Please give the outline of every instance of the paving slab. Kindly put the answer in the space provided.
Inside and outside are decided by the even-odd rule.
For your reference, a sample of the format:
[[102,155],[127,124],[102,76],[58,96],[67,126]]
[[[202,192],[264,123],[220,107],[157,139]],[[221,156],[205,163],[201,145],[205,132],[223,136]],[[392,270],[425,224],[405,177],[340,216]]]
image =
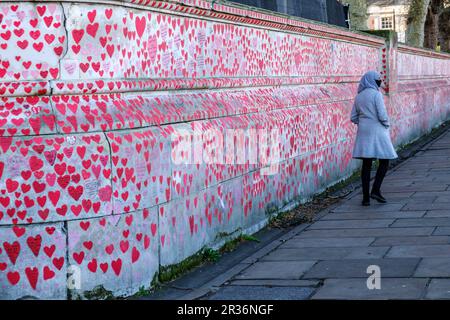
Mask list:
[[415,192],[426,191],[446,191],[447,189],[447,184],[443,183],[439,183],[435,184],[417,184],[400,188],[387,186],[381,187],[381,192],[386,194],[391,193],[400,192],[417,191]]
[[427,291],[425,297],[427,299],[431,299],[435,300],[442,299],[446,299],[446,300],[450,299],[450,279],[432,279],[428,286]]
[[300,279],[302,275],[314,265],[316,261],[272,261],[268,262],[258,262],[242,272],[242,273],[236,276],[236,279]]
[[367,268],[372,265],[379,266],[382,277],[411,277],[413,274],[420,260],[421,259],[403,258],[398,258],[396,259],[371,259],[337,260],[320,261],[316,264],[307,272],[303,275],[302,279],[317,279],[340,278],[368,278]]
[[324,247],[358,247],[362,246],[365,247],[370,245],[376,238],[348,238],[344,237],[340,238],[316,238],[312,239],[300,237],[303,235],[301,234],[293,238],[279,247],[282,248],[291,248]]
[[321,282],[317,280],[296,280],[288,279],[290,280],[276,279],[277,280],[269,279],[262,279],[260,280],[235,280],[227,285],[234,286],[263,286],[282,287],[286,286],[295,287],[317,287]]
[[313,223],[312,225],[308,227],[308,230],[317,229],[348,229],[355,228],[359,229],[364,228],[385,228],[390,226],[396,220],[392,219],[374,219],[372,220],[332,220],[326,221],[324,220]]
[[[309,230],[304,231],[294,238],[321,238],[332,237],[336,238],[341,237],[374,237],[397,236],[427,236],[432,234],[436,227],[413,227],[411,228],[393,228],[353,229]],[[450,228],[448,233],[450,236]]]
[[401,203],[385,204],[379,204],[374,201],[372,205],[368,207],[363,207],[359,204],[344,204],[333,209],[331,212],[359,212],[363,213],[376,212],[397,211],[401,209],[405,204]]
[[433,233],[433,235],[439,236],[440,235],[450,235],[450,227],[437,227]]
[[384,257],[388,251],[389,251],[390,247],[370,247],[366,248],[360,247],[362,248],[355,248],[347,255],[342,258],[345,259],[379,259]]
[[447,185],[444,183],[435,183],[431,184],[424,183],[426,184],[418,184],[399,188],[387,186],[382,187],[381,189],[382,193],[393,193],[397,192],[420,191],[444,191],[447,189]]
[[412,203],[406,203],[404,207],[400,210],[413,211],[415,211],[420,210],[418,211],[425,210],[445,210],[449,209],[449,204],[445,202],[430,202],[424,201],[420,203],[416,202]]
[[406,246],[392,246],[390,251],[385,255],[388,257],[395,258],[418,257],[422,258],[427,257],[450,257],[450,245],[408,245]]
[[347,259],[359,259],[382,258],[391,247],[345,247],[323,248],[316,247],[312,248],[284,249],[279,249],[262,258],[263,261],[288,261],[311,260],[324,260]]
[[438,197],[450,197],[450,191],[423,191],[419,192],[414,192],[411,196],[411,198],[422,198],[429,197],[433,198]]
[[[392,193],[388,194],[384,193],[383,195],[386,199],[388,204],[397,204],[404,203],[404,204],[409,201],[420,200],[422,199],[418,198],[413,198],[410,196],[405,196],[401,193]],[[361,205],[362,195],[359,195],[355,197],[348,200],[346,204],[349,205],[359,206]],[[428,201],[432,202],[438,197],[436,196],[428,196],[430,197],[425,197]],[[382,204],[375,201],[377,200],[371,200],[371,206],[375,206],[377,205],[381,206]],[[408,193],[412,195],[413,192]],[[402,196],[396,196],[397,194]]]
[[429,278],[438,277],[450,277],[450,257],[446,258],[425,258],[421,260],[415,273],[414,272],[414,277],[431,277]]
[[396,227],[415,227],[436,226],[450,226],[450,218],[440,217],[431,217],[429,218],[419,218],[403,219],[399,219],[393,223],[391,227],[395,228]]
[[[371,213],[349,212],[343,212],[331,213],[321,218],[321,220],[364,220],[387,219],[392,219],[415,218],[420,218],[424,216],[427,211],[395,211],[393,212],[383,212]],[[450,218],[450,212],[449,215]]]
[[228,287],[223,287],[210,297],[209,300],[304,300],[308,299],[315,290],[315,288],[307,287],[275,287],[253,286],[230,286]]
[[[427,218],[445,217],[450,218],[450,210],[428,210],[424,216],[422,217]],[[450,206],[450,203],[449,204]]]
[[395,278],[381,278],[381,289],[369,289],[367,286],[367,279],[354,279],[348,278],[346,279],[329,279],[325,280],[324,284],[312,297],[312,299],[348,299],[367,300],[374,299],[378,300],[383,299],[421,299],[427,283],[427,279]]
[[409,237],[405,236],[403,237],[381,237],[376,239],[370,246],[387,246],[410,245],[420,245],[441,244],[450,244],[450,236],[413,236]]

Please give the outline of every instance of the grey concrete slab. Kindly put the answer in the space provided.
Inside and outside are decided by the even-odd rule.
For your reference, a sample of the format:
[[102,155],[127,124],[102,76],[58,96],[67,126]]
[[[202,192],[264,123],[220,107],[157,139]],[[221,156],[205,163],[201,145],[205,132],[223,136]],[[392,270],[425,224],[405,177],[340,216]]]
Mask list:
[[427,299],[431,299],[435,300],[442,299],[446,299],[446,300],[450,299],[450,279],[432,279],[429,284],[427,290],[425,297]]
[[450,244],[450,236],[412,236],[410,237],[406,236],[401,237],[381,237],[376,239],[370,246],[381,246],[416,245],[420,245],[441,244]]
[[[407,199],[411,197],[416,193],[412,191],[407,191],[409,192],[398,192],[384,195],[386,196],[388,200],[406,199]],[[410,179],[410,177],[407,178]]]
[[258,262],[253,265],[234,278],[236,279],[300,279],[301,276],[314,265],[316,261],[270,261],[268,262]]
[[400,210],[411,211],[415,211],[420,210],[418,211],[425,210],[445,210],[449,209],[449,204],[444,202],[432,202],[434,203],[424,201],[422,202],[418,202],[406,203],[404,207]]
[[[446,217],[450,218],[450,210],[428,210],[424,216],[424,218],[431,218],[442,217]],[[450,203],[449,204],[450,206]]]
[[[388,194],[384,193],[383,196],[387,199],[387,203],[392,204],[401,204],[401,203],[405,204],[409,201],[414,200],[414,199],[410,197],[400,196],[396,196],[395,197],[396,193],[392,193]],[[361,207],[362,195],[363,194],[358,194],[358,195],[346,201],[346,205],[349,205]],[[371,206],[379,206],[384,205],[379,203],[375,200],[371,200]],[[430,201],[432,201],[431,202],[435,200],[436,196],[432,197]]]
[[363,229],[346,229],[324,230],[307,230],[303,232],[294,238],[292,239],[301,238],[321,238],[332,237],[336,238],[341,237],[375,237],[398,236],[427,236],[432,234],[436,227],[415,227],[413,228],[385,228]]
[[[396,197],[392,197],[393,193],[391,194],[386,193],[382,193],[388,203],[378,203],[375,199],[370,199],[370,206],[362,206],[361,203],[363,198],[362,194],[352,201],[347,204],[355,207],[362,210],[345,210],[344,208],[335,212],[358,212],[371,213],[390,212],[389,208],[378,209],[379,207],[383,207],[387,205],[399,205],[402,207],[408,202],[413,200],[412,198]],[[394,209],[390,211],[395,213],[399,209]]]
[[450,235],[450,227],[437,227],[433,233],[433,235],[437,236],[446,235]]
[[399,219],[394,222],[391,226],[392,228],[401,227],[425,227],[430,226],[428,227],[437,226],[450,226],[450,218],[440,217],[432,217],[430,218],[419,218],[403,219]]
[[288,261],[311,260],[340,259],[349,254],[352,248],[339,248],[320,248],[314,247],[312,248],[299,248],[295,249],[291,248],[287,249],[279,249],[271,253],[263,258],[262,261]]
[[401,209],[401,208],[405,205],[401,203],[385,204],[379,204],[374,201],[373,200],[373,205],[366,207],[364,207],[359,204],[354,204],[350,205],[344,204],[332,210],[331,212],[359,212],[363,213],[370,212],[376,212],[397,211]]
[[408,277],[412,276],[420,259],[406,258],[398,258],[396,259],[371,259],[337,260],[320,261],[307,272],[303,275],[302,279],[349,278],[368,278],[367,268],[372,265],[380,266],[382,277]]
[[[429,173],[427,172],[417,173],[416,170],[397,170],[391,173],[393,176],[394,174],[397,179],[409,179],[413,178],[416,179],[425,178],[429,176]],[[400,190],[397,192],[409,192],[411,191]]]
[[450,277],[450,257],[446,258],[426,258],[422,259],[417,268],[416,272],[414,273],[414,277]]
[[386,186],[381,187],[381,192],[385,194],[399,192],[416,191],[414,192],[429,191],[446,191],[448,186],[444,183],[432,184],[426,184],[426,183],[422,185],[413,185],[405,187],[398,188],[394,187]]
[[315,288],[307,287],[275,287],[253,286],[230,286],[228,287],[223,287],[210,297],[209,300],[304,300],[308,299],[315,290]]
[[370,290],[367,286],[367,279],[329,279],[325,280],[324,284],[312,297],[312,299],[359,299],[363,300],[376,299],[417,299],[421,298],[427,283],[427,279],[390,278],[381,278],[381,289],[374,289]]
[[275,279],[263,279],[259,280],[235,280],[227,285],[234,286],[255,286],[288,287],[317,287],[321,282],[317,280],[295,280],[291,279],[287,280],[279,279],[273,280]]
[[376,238],[349,238],[345,237],[329,238],[317,238],[311,239],[302,237],[303,234],[298,235],[280,246],[280,248],[297,248],[320,247],[352,247],[369,246]]
[[[423,191],[419,192],[414,192],[411,196],[411,198],[422,198],[429,197],[433,198],[438,197],[450,197],[450,191]],[[430,202],[432,202],[431,200]]]
[[432,168],[428,171],[432,173],[435,172],[440,172],[445,173],[449,171],[450,169],[447,167],[443,167],[439,168]]
[[320,219],[323,220],[352,220],[357,219],[364,220],[387,219],[392,219],[415,218],[420,218],[424,216],[427,211],[395,211],[393,212],[384,212],[370,213],[348,212],[343,212],[331,213]]
[[350,251],[348,255],[344,256],[343,259],[376,259],[383,258],[390,248],[391,247],[371,247],[363,248],[365,247],[360,247],[358,248],[354,248]]
[[262,259],[264,261],[287,261],[310,260],[324,260],[347,259],[359,259],[382,258],[391,247],[349,247],[319,248],[313,247],[315,248],[282,249],[276,250]]
[[450,245],[410,245],[406,246],[393,246],[389,252],[387,253],[386,257],[395,258],[407,258],[418,257],[422,258],[429,257],[450,257]]
[[431,177],[433,182],[440,183],[445,183],[449,184],[450,182],[450,178],[449,176],[441,175],[442,176],[435,177]]
[[444,183],[426,183],[422,184],[417,184],[409,186],[407,186],[399,188],[387,186],[382,186],[381,191],[385,193],[389,193],[415,191],[445,191],[447,187],[448,186]]
[[394,219],[375,219],[371,220],[329,220],[327,221],[323,220],[316,222],[309,226],[307,230],[318,229],[344,229],[359,228],[357,229],[366,228],[385,228],[390,226],[394,221]]

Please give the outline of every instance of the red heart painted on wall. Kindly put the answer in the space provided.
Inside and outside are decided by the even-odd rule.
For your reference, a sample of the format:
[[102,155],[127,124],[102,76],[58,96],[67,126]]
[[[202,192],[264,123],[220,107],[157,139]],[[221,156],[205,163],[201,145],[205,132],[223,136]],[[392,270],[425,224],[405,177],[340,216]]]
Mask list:
[[12,243],[4,242],[3,246],[8,256],[13,264],[15,264],[18,256],[19,256],[21,247],[20,248],[20,243],[17,241],[16,241]]
[[43,270],[43,276],[44,280],[48,280],[52,279],[55,275],[55,272],[51,270],[48,266],[45,266]]
[[56,249],[56,246],[54,245],[50,245],[52,246],[46,246],[44,247],[44,251],[49,258],[51,258],[54,253]]
[[35,290],[36,290],[37,283],[38,279],[39,272],[37,268],[36,267],[30,268],[32,267],[27,267],[25,270],[26,275],[32,288]]
[[59,270],[61,270],[62,267],[64,263],[64,257],[59,257],[61,258],[54,258],[52,261],[54,266]]
[[117,260],[113,260],[111,263],[112,269],[113,267],[114,272],[118,277],[121,271],[122,263],[122,261],[119,257]]
[[85,255],[84,251],[80,251],[82,252],[74,252],[73,255],[74,260],[79,264],[81,264],[85,256]]
[[12,272],[8,272],[7,277],[8,280],[10,284],[14,286],[15,285],[19,282],[20,278],[20,276],[19,272],[14,271]]
[[93,259],[89,262],[87,266],[88,266],[88,269],[93,273],[95,273],[97,269],[97,261],[95,258]]
[[140,255],[140,254],[139,250],[135,247],[133,247],[132,252],[132,263],[134,263],[139,259]]
[[27,238],[27,243],[30,249],[36,257],[38,257],[42,241],[42,237],[39,235],[38,235],[34,237],[31,236]]
[[141,38],[145,30],[146,24],[146,20],[144,16],[142,17],[136,17],[135,22],[136,31],[139,37]]

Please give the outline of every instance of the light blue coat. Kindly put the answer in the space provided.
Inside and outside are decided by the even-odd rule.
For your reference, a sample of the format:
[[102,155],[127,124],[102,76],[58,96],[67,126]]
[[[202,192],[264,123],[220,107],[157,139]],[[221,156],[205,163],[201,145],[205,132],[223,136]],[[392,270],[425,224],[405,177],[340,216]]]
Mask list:
[[358,125],[358,129],[353,151],[353,158],[359,158],[396,159],[398,156],[391,141],[389,130],[390,123],[382,95],[379,91],[375,80],[380,80],[380,76],[377,72],[371,71],[362,76],[358,90],[358,94],[355,99],[351,114],[351,121]]

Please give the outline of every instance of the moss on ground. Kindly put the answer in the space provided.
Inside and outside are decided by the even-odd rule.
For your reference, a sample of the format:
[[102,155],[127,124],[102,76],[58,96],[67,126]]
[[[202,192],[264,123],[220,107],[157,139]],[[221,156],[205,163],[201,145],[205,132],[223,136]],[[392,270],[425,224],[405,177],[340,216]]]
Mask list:
[[96,286],[93,290],[83,292],[85,298],[89,299],[90,300],[110,300],[115,298],[112,292],[113,291],[106,290],[102,285],[98,285],[100,286]]

